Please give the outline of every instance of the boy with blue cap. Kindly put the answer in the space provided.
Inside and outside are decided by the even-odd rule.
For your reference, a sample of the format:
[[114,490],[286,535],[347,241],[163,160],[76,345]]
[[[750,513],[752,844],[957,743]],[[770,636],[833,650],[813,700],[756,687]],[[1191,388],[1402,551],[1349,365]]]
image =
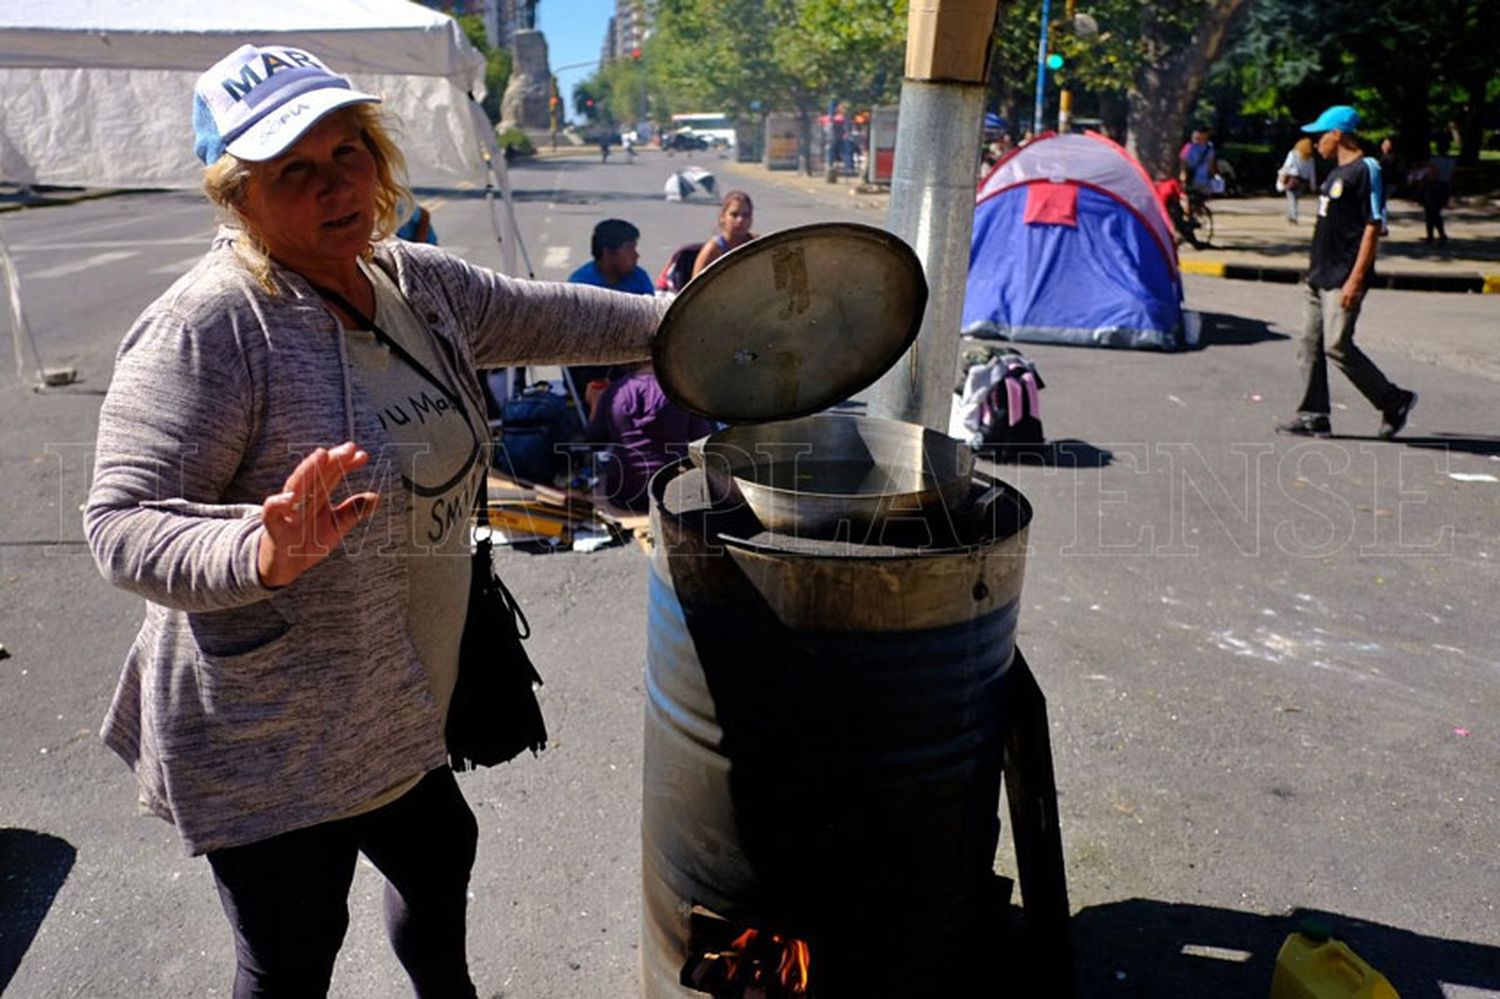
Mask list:
[[1296,417],[1275,429],[1292,435],[1328,437],[1331,433],[1327,362],[1329,358],[1382,414],[1379,436],[1388,440],[1403,428],[1416,401],[1416,393],[1395,386],[1353,342],[1356,323],[1371,274],[1384,222],[1385,197],[1379,162],[1365,155],[1355,135],[1361,119],[1353,107],[1335,104],[1301,130],[1317,135],[1317,150],[1324,159],[1336,162],[1322,183],[1308,275],[1304,330],[1297,355],[1305,387]]

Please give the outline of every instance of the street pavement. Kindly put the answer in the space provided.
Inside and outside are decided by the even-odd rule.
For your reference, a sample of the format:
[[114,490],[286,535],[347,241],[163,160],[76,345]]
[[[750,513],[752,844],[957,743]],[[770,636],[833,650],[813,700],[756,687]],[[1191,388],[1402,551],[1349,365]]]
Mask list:
[[[1500,791],[1500,659],[1493,636],[1500,563],[1500,437],[1494,401],[1500,377],[1500,298],[1374,290],[1361,321],[1360,342],[1395,380],[1422,393],[1403,440],[1375,440],[1378,415],[1334,374],[1335,438],[1319,442],[1275,437],[1270,428],[1295,402],[1296,287],[1187,276],[1188,304],[1205,314],[1205,348],[1179,355],[1029,346],[1046,380],[1043,419],[1063,461],[1000,469],[1035,505],[1019,639],[1048,698],[1083,996],[1263,996],[1292,911],[1319,912],[1408,997],[1500,996]],[[37,394],[8,370],[0,375],[0,639],[11,656],[0,663],[0,989],[10,996],[226,996],[233,964],[207,865],[184,856],[169,826],[134,814],[132,779],[94,736],[140,614],[140,601],[106,586],[83,550],[77,512],[86,492],[88,451],[114,345],[134,315],[200,250],[212,228],[208,207],[191,194],[146,194],[6,214],[0,221],[46,364],[78,366],[82,383]],[[543,755],[459,778],[481,824],[470,919],[471,964],[483,997],[589,998],[636,995],[646,560],[636,546],[588,554],[504,555],[503,572],[530,616],[552,742]],[[712,201],[666,204],[659,193],[668,171],[688,160],[646,152],[635,163],[567,158],[515,166],[516,207],[538,277],[558,279],[586,258],[588,230],[606,214],[641,225],[643,264],[654,273],[669,250],[712,231]],[[760,232],[817,220],[883,221],[883,199],[789,181],[707,158],[722,184],[751,191]],[[380,927],[378,874],[360,865],[333,996],[386,999],[410,994]],[[497,256],[482,200],[472,191],[423,192],[445,244],[485,263]],[[985,954],[1000,989],[1018,971]],[[1005,832],[997,870],[1016,873]]]

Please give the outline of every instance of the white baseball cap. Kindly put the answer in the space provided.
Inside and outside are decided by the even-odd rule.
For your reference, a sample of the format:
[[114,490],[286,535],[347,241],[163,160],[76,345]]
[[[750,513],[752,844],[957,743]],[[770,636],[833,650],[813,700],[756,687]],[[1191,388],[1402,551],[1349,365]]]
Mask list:
[[195,87],[194,108],[195,153],[206,166],[215,162],[226,152],[246,161],[266,161],[283,153],[323,116],[336,109],[358,103],[380,103],[378,97],[355,90],[347,78],[336,74],[308,51],[286,46],[257,47],[246,43],[201,75]]

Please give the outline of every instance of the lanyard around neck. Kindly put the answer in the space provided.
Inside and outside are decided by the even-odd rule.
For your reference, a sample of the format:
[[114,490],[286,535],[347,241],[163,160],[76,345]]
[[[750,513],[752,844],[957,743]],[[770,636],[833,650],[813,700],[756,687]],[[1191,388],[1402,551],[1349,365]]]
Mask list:
[[[318,295],[339,308],[371,331],[377,340],[438,390],[456,409],[470,431],[476,445],[480,445],[481,439],[468,413],[462,398],[450,387],[437,378],[431,371],[365,314],[337,292],[324,288],[309,281],[309,285]],[[488,528],[487,482],[479,488],[478,505],[485,514],[482,522]]]

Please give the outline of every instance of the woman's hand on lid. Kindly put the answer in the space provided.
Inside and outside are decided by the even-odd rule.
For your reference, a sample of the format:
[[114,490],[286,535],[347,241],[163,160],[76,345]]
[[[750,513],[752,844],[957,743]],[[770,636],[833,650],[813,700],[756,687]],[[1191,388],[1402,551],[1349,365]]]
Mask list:
[[332,500],[334,488],[351,472],[363,466],[370,456],[350,441],[330,449],[318,448],[306,456],[288,477],[281,493],[268,497],[262,505],[262,521],[265,528],[258,550],[258,567],[262,585],[272,588],[287,586],[307,570],[325,559],[354,526],[374,513],[380,500],[376,492],[360,492],[335,505]]

